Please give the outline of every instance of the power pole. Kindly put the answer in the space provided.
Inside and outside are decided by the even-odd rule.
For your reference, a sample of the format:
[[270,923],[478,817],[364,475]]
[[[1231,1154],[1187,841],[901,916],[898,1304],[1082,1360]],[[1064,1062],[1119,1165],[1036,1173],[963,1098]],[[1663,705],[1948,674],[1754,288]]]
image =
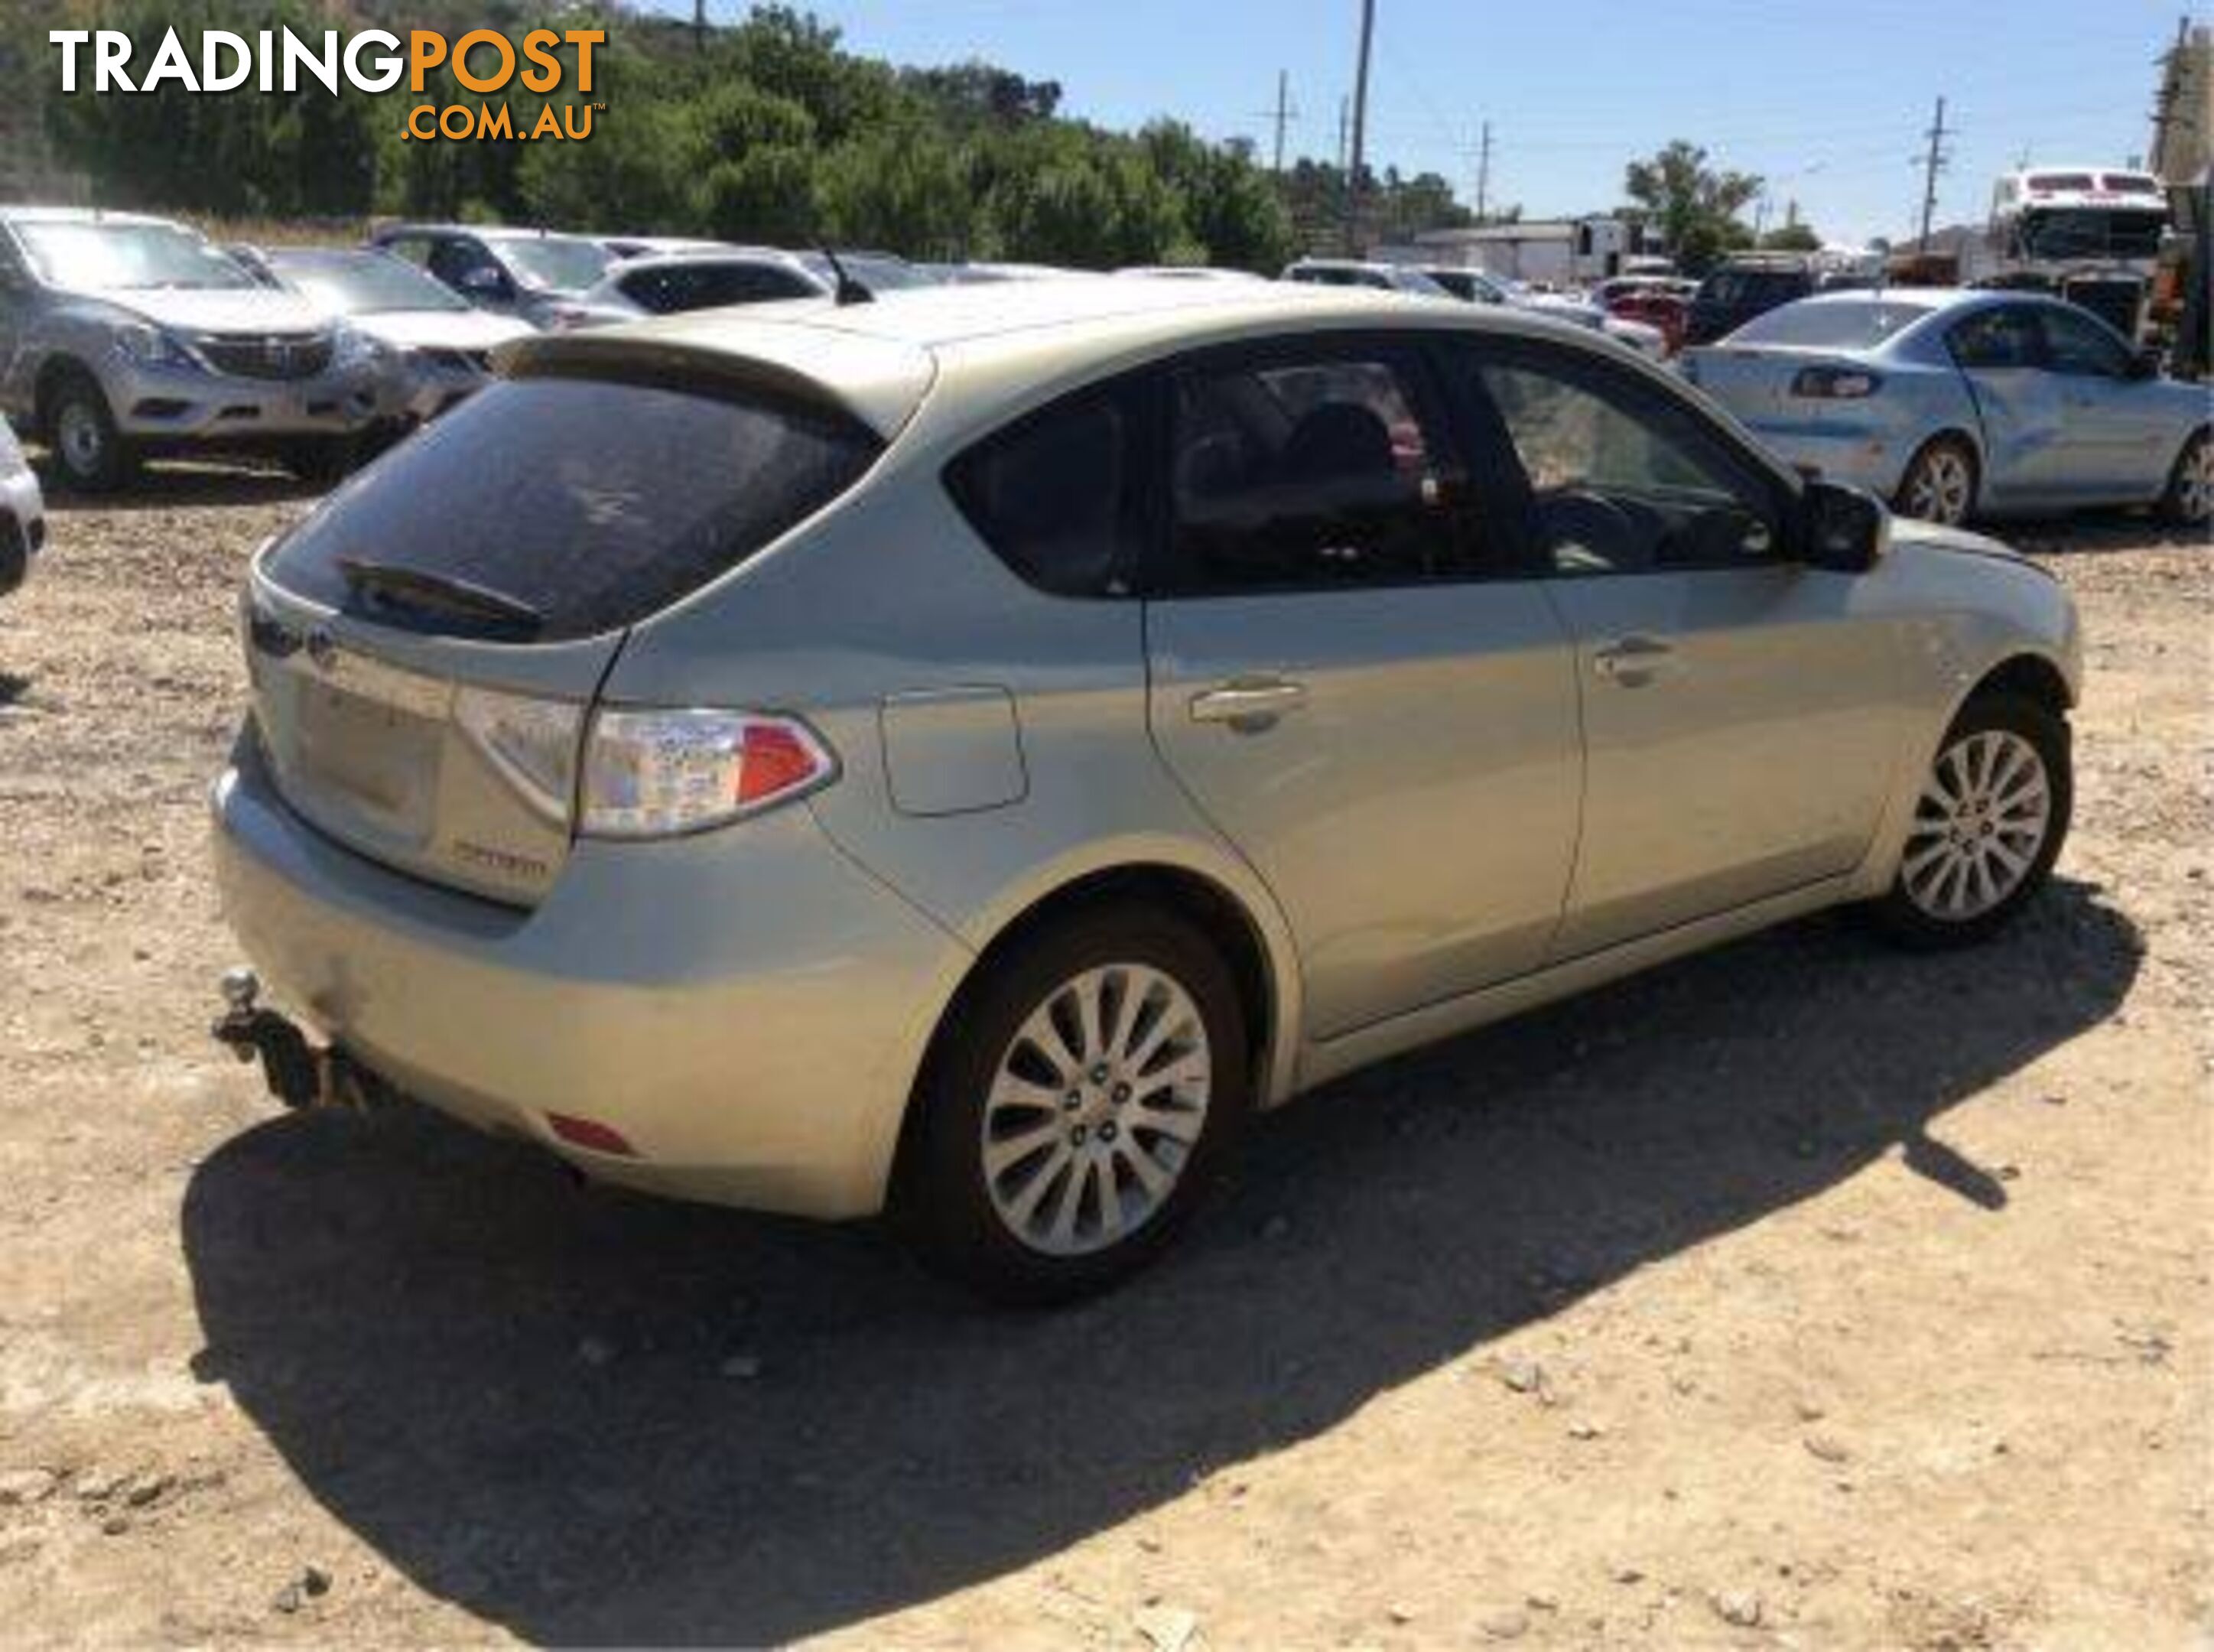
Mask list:
[[1273,171],[1279,175],[1282,172],[1287,123],[1292,116],[1288,103],[1288,89],[1287,70],[1280,69],[1274,120]]
[[706,0],[694,0],[694,31],[695,52],[705,53],[707,26],[706,13]]
[[1489,178],[1492,145],[1491,125],[1488,119],[1482,122],[1477,178],[1475,214],[1477,223],[1480,225],[1485,222],[1488,206]]
[[1374,0],[1362,0],[1356,73],[1353,98],[1350,168],[1348,178],[1346,233],[1350,254],[1358,258],[1365,249],[1361,227],[1361,178],[1364,167],[1367,92],[1374,18]]
[[1934,123],[1925,134],[1928,144],[1923,162],[1924,189],[1921,211],[1917,252],[1927,253],[1936,199],[1937,175],[1949,159],[1943,147],[1944,140],[1949,134],[1945,125],[1946,100],[1941,95],[1937,100]]
[[2191,19],[2187,15],[2179,20],[2175,44],[2157,60],[2163,76],[2152,119],[2151,168],[2161,175],[2163,185],[2169,181],[2168,173],[2181,169],[2170,165],[2168,135],[2172,126],[2191,124],[2188,117],[2180,114],[2176,107],[2183,94],[2184,65],[2189,49]]

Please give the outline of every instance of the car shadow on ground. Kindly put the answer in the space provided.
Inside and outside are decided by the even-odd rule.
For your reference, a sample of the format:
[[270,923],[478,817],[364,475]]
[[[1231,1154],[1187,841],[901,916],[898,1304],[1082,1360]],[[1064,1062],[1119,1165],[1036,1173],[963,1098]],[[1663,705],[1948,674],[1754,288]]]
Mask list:
[[327,491],[327,484],[304,480],[272,464],[217,459],[144,463],[118,492],[99,494],[76,492],[60,479],[46,454],[34,450],[32,455],[50,516],[60,517],[80,511],[158,511],[183,508],[245,506],[315,500]]
[[235,1137],[198,1168],[184,1208],[184,1241],[207,1343],[194,1368],[230,1389],[314,1496],[418,1585],[534,1641],[767,1644],[840,1626],[992,1578],[1179,1496],[1200,1474],[1318,1435],[1382,1393],[1654,1262],[1824,1191],[1897,1148],[1900,1167],[2005,1221],[2005,1181],[1928,1135],[1945,1110],[2107,1018],[2124,998],[2142,953],[2133,925],[2084,884],[2060,882],[2001,943],[1962,955],[1899,956],[1844,918],[1815,919],[1342,1081],[1257,1129],[1239,1178],[1161,1266],[1113,1296],[1055,1314],[996,1313],[922,1277],[872,1229],[827,1229],[574,1189],[541,1159],[415,1113],[281,1117]]

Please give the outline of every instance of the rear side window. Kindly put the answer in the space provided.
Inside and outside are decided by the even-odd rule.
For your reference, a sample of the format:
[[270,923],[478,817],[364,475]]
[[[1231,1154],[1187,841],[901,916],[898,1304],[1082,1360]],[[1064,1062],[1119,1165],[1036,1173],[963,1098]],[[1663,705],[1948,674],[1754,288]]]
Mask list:
[[645,618],[741,564],[857,481],[881,450],[880,439],[858,422],[829,411],[749,395],[711,395],[608,380],[547,376],[495,383],[459,407],[339,489],[272,554],[271,576],[299,595],[401,629],[451,633],[480,627],[486,614],[506,613],[499,631],[521,641],[558,641],[619,628]]
[[1354,347],[1194,365],[1177,376],[1171,410],[1171,532],[1160,582],[1165,595],[1206,596],[1391,584],[1467,577],[1481,562],[1474,549],[1481,523],[1412,354],[1389,346],[1372,352]]
[[1006,565],[1028,583],[1052,594],[1076,597],[1122,594],[1145,533],[1143,490],[1134,485],[1137,398],[1129,386],[1109,386],[1084,392],[1016,422],[955,461],[945,474],[949,490],[974,529]]

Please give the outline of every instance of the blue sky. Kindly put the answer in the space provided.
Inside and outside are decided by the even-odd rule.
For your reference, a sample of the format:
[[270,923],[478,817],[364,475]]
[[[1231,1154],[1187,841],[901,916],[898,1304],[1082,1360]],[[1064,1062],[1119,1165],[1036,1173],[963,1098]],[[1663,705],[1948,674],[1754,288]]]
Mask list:
[[[2180,9],[2169,0],[1379,0],[1369,127],[1374,162],[1442,173],[1472,200],[1477,131],[1487,118],[1493,126],[1492,198],[1540,217],[1616,205],[1624,161],[1679,136],[1705,144],[1722,163],[1772,179],[1774,222],[1789,198],[1826,236],[1856,240],[1907,229],[1919,202],[1920,173],[1911,164],[1940,93],[1960,130],[1940,188],[1938,221],[1982,220],[1992,178],[2026,153],[2033,162],[2121,162],[2147,149],[2156,56],[2171,42]],[[1289,129],[1289,152],[1334,156],[1339,99],[1350,88],[1359,0],[800,0],[862,53],[919,64],[979,57],[1064,86],[1066,112],[1120,127],[1167,113],[1215,138],[1247,135],[1267,147],[1278,69],[1287,70],[1299,119]],[[745,0],[709,0],[717,21],[743,16]],[[660,9],[689,13],[689,0],[655,0]]]

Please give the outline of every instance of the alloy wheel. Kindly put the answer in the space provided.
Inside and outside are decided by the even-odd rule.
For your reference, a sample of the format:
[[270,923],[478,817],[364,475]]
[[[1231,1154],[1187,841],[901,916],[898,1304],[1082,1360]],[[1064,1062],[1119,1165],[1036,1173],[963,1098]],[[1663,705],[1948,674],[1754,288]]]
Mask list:
[[1112,964],[1083,971],[1049,992],[1022,1024],[1000,1060],[982,1115],[981,1161],[993,1208],[1009,1233],[1033,1251],[1059,1257],[1086,1254],[1121,1242],[1158,1215],[1175,1190],[1205,1128],[1214,1069],[1204,1023],[1192,994],[1168,973],[1147,964]]
[[1962,736],[1942,750],[1919,797],[1901,868],[1901,884],[1911,902],[1928,917],[1948,923],[1967,922],[1992,910],[2015,893],[2035,866],[2050,827],[2052,808],[2052,789],[2044,759],[2032,742],[2009,729],[1985,729]]
[[1966,521],[1972,501],[1973,473],[1968,460],[1954,448],[1941,446],[1924,453],[1917,462],[1906,489],[1906,515],[1946,526],[1958,526]]

